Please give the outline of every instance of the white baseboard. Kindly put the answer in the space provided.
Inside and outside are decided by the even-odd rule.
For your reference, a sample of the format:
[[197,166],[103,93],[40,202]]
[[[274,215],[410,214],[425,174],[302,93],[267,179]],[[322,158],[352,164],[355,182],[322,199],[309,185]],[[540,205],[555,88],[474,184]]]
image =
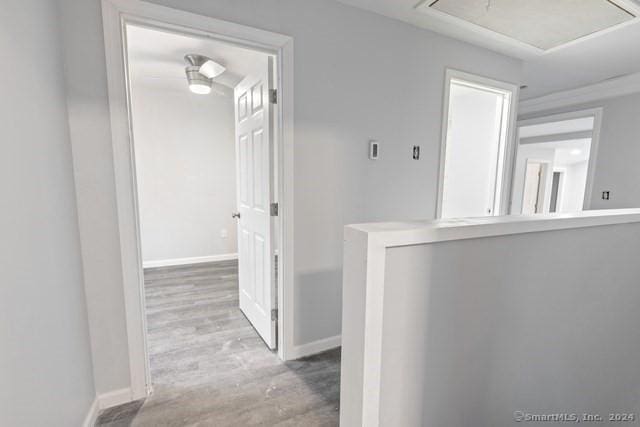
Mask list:
[[131,388],[125,388],[116,390],[98,395],[97,399],[98,405],[98,409],[101,410],[107,409],[116,406],[133,401],[132,392]]
[[96,421],[98,416],[99,412],[98,398],[96,397],[93,401],[85,418],[82,424],[82,427],[94,427]]
[[295,346],[291,352],[290,359],[297,359],[305,357],[324,352],[325,351],[336,348],[341,346],[341,335],[337,335],[335,336],[315,341],[301,345]]
[[159,267],[174,266],[194,264],[223,261],[234,260],[238,259],[238,253],[232,253],[228,254],[215,255],[196,257],[161,260],[147,261],[143,262],[143,268],[154,268]]

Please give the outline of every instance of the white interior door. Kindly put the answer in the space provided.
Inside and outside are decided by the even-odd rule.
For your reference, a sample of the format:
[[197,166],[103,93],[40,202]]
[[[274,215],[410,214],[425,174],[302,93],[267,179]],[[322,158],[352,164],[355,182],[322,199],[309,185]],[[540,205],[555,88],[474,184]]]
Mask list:
[[441,209],[440,216],[444,218],[495,216],[500,213],[500,197],[505,156],[508,113],[511,96],[491,87],[472,84],[456,80],[450,83],[442,180]]
[[272,131],[271,127],[273,111],[269,96],[272,82],[271,62],[265,57],[264,61],[256,65],[256,71],[245,78],[235,89],[234,97],[236,120],[236,153],[238,224],[239,280],[239,304],[241,309],[268,346],[273,350],[276,346],[276,319],[275,313],[276,293],[274,271],[274,248],[272,236],[270,206],[272,199],[271,167],[272,163]]
[[532,214],[539,213],[541,208],[539,199],[540,193],[542,166],[540,163],[528,161],[526,165],[525,178],[525,184],[523,193],[522,214]]

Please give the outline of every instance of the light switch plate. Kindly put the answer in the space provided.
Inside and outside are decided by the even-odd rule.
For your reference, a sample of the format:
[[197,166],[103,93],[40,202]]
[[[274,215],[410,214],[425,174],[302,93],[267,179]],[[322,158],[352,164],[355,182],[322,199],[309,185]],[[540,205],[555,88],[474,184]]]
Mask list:
[[372,140],[369,143],[369,159],[372,160],[377,160],[379,157],[379,145],[378,141]]

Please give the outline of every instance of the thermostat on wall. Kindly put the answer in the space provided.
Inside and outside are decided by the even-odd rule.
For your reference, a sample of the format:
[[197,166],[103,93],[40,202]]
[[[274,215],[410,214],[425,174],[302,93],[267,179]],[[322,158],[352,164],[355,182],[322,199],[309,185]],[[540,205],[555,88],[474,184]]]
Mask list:
[[379,144],[377,141],[373,140],[369,142],[369,159],[373,160],[377,160],[379,156]]

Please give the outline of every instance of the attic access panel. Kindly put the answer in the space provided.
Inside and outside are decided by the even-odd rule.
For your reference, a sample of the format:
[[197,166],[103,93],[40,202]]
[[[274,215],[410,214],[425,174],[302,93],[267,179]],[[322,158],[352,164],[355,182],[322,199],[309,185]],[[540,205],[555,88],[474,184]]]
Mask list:
[[449,15],[543,50],[548,50],[629,21],[637,16],[625,8],[623,1],[608,0],[428,0],[418,6],[418,10],[429,13],[430,9]]

